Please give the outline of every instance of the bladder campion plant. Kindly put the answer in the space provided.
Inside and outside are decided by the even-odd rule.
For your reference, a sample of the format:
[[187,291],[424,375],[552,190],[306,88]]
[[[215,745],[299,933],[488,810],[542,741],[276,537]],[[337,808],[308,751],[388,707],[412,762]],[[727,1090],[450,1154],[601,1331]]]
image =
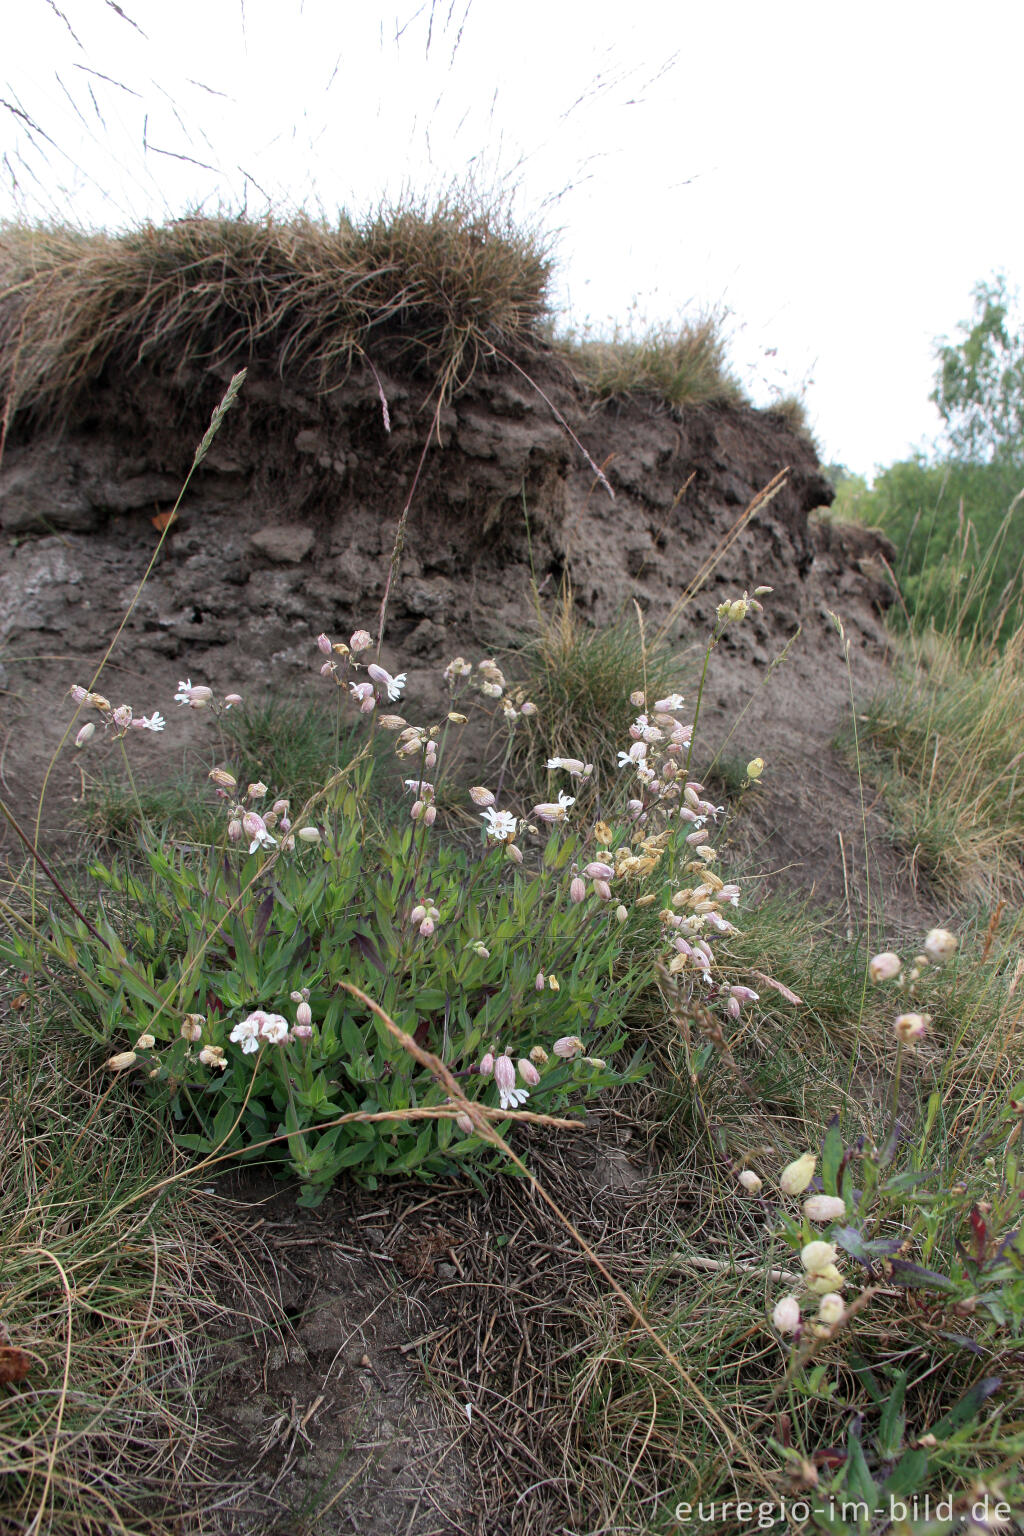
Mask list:
[[[471,855],[437,827],[439,785],[472,694],[495,704],[509,732],[533,730],[537,713],[488,658],[473,665],[458,657],[444,671],[449,703],[441,721],[420,727],[396,713],[406,682],[372,659],[370,634],[359,629],[346,644],[318,637],[321,672],[343,709],[365,720],[366,741],[298,811],[260,782],[240,786],[226,764],[208,775],[223,810],[223,836],[210,848],[142,834],[141,860],[93,866],[106,895],[91,919],[76,905],[52,918],[44,943],[70,972],[76,1016],[97,1041],[124,1044],[108,1061],[113,1072],[135,1071],[170,1106],[181,1144],[200,1153],[277,1160],[301,1180],[301,1203],[316,1205],[343,1169],[373,1186],[382,1175],[476,1172],[502,1161],[482,1122],[505,1128],[512,1118],[577,1114],[587,1097],[642,1070],[639,1051],[615,1069],[606,1061],[625,1045],[630,1002],[653,982],[655,949],[669,945],[668,965],[734,1016],[756,994],[717,981],[712,940],[733,928],[721,911],[740,895],[714,872],[710,830],[722,812],[687,775],[692,728],[681,721],[683,698],[631,696],[638,713],[619,758],[621,793],[595,826],[574,826],[568,789],[520,814],[482,784],[467,791],[480,845]],[[72,697],[126,753],[136,720],[130,709],[76,687]],[[371,791],[387,741],[402,764],[406,803],[383,817]],[[177,704],[216,717],[241,700],[190,680],[180,683]],[[592,765],[559,756],[546,765],[572,788],[590,777]],[[77,735],[83,747],[96,735],[92,719]],[[449,1080],[429,1065],[425,1051],[442,1063]],[[645,916],[660,901],[660,928]],[[692,879],[678,891],[680,865]],[[156,714],[139,723],[160,730]]]

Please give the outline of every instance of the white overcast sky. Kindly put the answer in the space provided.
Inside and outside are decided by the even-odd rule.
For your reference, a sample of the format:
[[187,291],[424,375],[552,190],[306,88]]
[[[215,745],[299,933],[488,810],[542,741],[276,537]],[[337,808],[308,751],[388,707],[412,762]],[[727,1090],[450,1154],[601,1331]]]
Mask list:
[[1024,7],[1019,0],[865,0],[855,5],[823,0],[388,0],[7,0],[0,80],[0,217],[55,217],[109,228],[195,209],[357,211],[406,188],[429,191],[474,174],[480,185],[505,187],[519,215],[558,233],[555,301],[578,324],[671,319],[707,306],[728,310],[734,362],[757,399],[802,392],[825,457],[866,473],[933,439],[939,422],[930,401],[934,339],[970,314],[972,285],[1002,268],[1016,284],[1024,242],[1018,74],[1024,54]]

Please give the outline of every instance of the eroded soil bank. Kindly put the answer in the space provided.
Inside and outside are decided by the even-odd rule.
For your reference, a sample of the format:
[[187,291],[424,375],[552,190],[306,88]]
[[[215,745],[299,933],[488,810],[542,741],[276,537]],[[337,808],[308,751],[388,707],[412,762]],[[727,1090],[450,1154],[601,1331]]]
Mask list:
[[[384,657],[408,673],[407,709],[425,714],[439,705],[439,669],[455,651],[481,654],[519,643],[536,628],[537,600],[550,609],[568,578],[581,619],[598,624],[639,609],[649,635],[662,628],[695,661],[721,597],[769,584],[764,614],[731,631],[713,659],[699,749],[708,763],[722,745],[737,759],[758,753],[769,763],[762,791],[745,818],[744,849],[760,868],[833,901],[865,887],[859,787],[829,744],[850,702],[843,646],[829,613],[843,620],[856,690],[874,687],[885,661],[883,542],[862,531],[838,530],[810,515],[832,497],[811,444],[780,415],[727,404],[672,411],[645,401],[594,405],[554,359],[539,359],[529,378],[510,368],[479,370],[470,386],[441,409],[421,379],[383,373],[391,427],[387,432],[375,379],[357,373],[327,397],[304,391],[265,364],[251,365],[241,395],[196,474],[104,673],[106,693],[168,716],[168,732],[138,745],[145,772],[179,756],[193,734],[172,701],[180,677],[253,696],[267,689],[288,695],[318,686],[314,636],[377,625],[403,506],[411,500],[398,572],[389,589]],[[44,427],[13,425],[0,469],[0,659],[5,723],[2,765],[4,792],[22,819],[31,818],[44,772],[68,720],[67,687],[89,679],[132,599],[231,369],[166,376],[144,370],[98,383],[70,419]],[[41,824],[43,842],[60,839],[83,792],[82,763],[66,752],[50,776]],[[880,811],[868,817],[878,893],[899,891],[903,858],[891,849]],[[749,505],[777,479],[776,493],[747,518]]]

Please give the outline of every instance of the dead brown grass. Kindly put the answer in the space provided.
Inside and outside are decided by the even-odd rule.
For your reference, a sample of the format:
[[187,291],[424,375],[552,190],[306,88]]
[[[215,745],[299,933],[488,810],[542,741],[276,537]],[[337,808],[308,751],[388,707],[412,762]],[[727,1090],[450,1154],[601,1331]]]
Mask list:
[[289,220],[191,217],[118,235],[64,227],[7,225],[0,229],[0,385],[9,410],[45,416],[65,409],[106,370],[130,371],[143,363],[167,372],[266,357],[325,392],[340,382],[358,359],[400,361],[433,373],[442,392],[464,382],[492,349],[521,350],[537,343],[537,324],[545,309],[550,259],[539,235],[516,228],[504,213],[469,197],[452,195],[431,206],[410,204],[383,207],[357,224],[343,217],[333,226],[302,217]]

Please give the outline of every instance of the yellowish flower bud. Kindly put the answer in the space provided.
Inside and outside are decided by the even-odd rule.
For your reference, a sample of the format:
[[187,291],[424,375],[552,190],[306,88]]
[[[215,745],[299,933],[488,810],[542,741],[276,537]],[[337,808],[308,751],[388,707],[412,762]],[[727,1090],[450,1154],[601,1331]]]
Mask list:
[[818,1312],[818,1318],[824,1324],[831,1326],[841,1321],[845,1313],[845,1307],[842,1297],[834,1292],[828,1292],[821,1296]]
[[821,1295],[841,1289],[845,1284],[845,1279],[835,1264],[831,1264],[819,1273],[808,1274],[807,1281],[807,1287],[812,1293]]
[[816,1157],[812,1154],[806,1153],[788,1165],[781,1174],[779,1183],[782,1193],[795,1196],[803,1193],[813,1179],[816,1166]]
[[801,1261],[805,1270],[811,1274],[823,1272],[835,1264],[837,1253],[836,1245],[822,1240],[814,1240],[804,1246],[801,1251]]
[[107,1060],[106,1066],[112,1071],[119,1072],[127,1069],[134,1065],[137,1059],[135,1051],[125,1051],[116,1054]]
[[138,1038],[136,1045],[136,1050],[150,1050],[155,1046],[156,1042],[155,1036],[150,1033],[143,1033]]
[[746,770],[747,778],[752,781],[757,781],[762,776],[765,765],[764,759],[760,757],[756,757],[746,764]]
[[745,1190],[752,1195],[756,1195],[760,1193],[763,1186],[762,1181],[756,1173],[749,1169],[741,1171],[738,1177],[738,1181]]

